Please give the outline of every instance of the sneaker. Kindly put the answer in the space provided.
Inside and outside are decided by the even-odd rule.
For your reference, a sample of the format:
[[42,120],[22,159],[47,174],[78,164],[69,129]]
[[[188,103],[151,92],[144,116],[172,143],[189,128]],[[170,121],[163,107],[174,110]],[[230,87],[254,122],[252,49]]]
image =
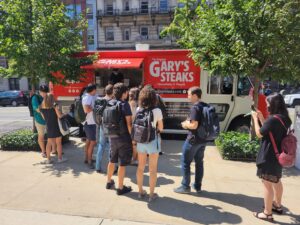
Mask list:
[[62,163],[68,161],[68,159],[64,158],[63,156],[62,159],[58,159],[57,163]]
[[159,155],[163,155],[163,152],[159,152]]
[[192,191],[191,190],[190,188],[183,187],[185,186],[181,186],[179,187],[174,189],[175,194],[176,193],[183,194],[188,194]]
[[47,158],[47,157],[46,153],[41,153],[41,154],[43,158]]
[[132,188],[129,186],[125,186],[124,184],[123,189],[117,189],[117,195],[122,195],[128,193],[132,191]]
[[102,173],[102,170],[100,169],[95,171],[98,173]]
[[110,183],[106,183],[106,189],[113,189],[113,188],[115,184],[114,180],[110,180],[112,181]]
[[[87,164],[88,164],[88,160],[84,160],[84,163]],[[93,159],[92,162],[93,163],[95,163],[97,161]]]

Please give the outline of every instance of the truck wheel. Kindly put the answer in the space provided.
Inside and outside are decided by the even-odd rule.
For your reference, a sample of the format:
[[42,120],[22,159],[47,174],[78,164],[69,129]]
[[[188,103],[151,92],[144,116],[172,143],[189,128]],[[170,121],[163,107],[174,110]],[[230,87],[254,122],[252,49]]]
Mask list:
[[244,119],[240,120],[237,120],[233,121],[228,130],[231,131],[233,131],[243,133],[249,133],[250,131],[250,120]]
[[11,104],[14,108],[15,107],[18,105],[16,101],[12,101]]

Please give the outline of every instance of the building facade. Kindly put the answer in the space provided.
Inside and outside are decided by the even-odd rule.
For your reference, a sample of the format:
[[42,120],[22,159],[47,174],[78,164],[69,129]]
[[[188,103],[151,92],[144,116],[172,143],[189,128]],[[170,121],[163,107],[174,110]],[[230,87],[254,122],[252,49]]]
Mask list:
[[177,0],[97,0],[97,48],[98,50],[121,49],[134,49],[136,44],[149,44],[150,49],[165,49],[176,48],[175,38],[169,37],[161,37],[160,32],[172,22],[175,8],[179,5]]

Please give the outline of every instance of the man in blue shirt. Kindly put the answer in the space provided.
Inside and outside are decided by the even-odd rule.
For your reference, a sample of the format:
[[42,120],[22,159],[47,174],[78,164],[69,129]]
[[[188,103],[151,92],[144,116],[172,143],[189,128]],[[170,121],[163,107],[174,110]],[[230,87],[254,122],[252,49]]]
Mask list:
[[32,104],[34,120],[35,126],[37,130],[38,134],[38,142],[42,152],[42,156],[46,159],[46,155],[44,138],[46,126],[46,123],[41,114],[39,109],[44,97],[46,96],[49,91],[49,90],[48,86],[44,85],[41,85],[39,89],[39,94],[41,95],[34,95],[32,98]]

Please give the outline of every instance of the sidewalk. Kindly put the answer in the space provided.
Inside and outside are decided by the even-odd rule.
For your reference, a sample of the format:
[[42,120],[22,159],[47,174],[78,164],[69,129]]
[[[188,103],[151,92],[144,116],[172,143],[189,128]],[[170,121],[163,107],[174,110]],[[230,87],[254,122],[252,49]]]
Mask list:
[[[72,139],[72,143],[64,146],[65,155],[70,160],[65,164],[40,165],[41,157],[39,153],[29,152],[0,152],[0,225],[14,225],[14,221],[27,225],[36,225],[29,218],[37,218],[35,222],[43,222],[43,224],[103,224],[134,224],[131,220],[139,223],[162,224],[252,224],[269,224],[252,217],[252,211],[261,210],[263,205],[262,194],[262,186],[256,175],[256,167],[254,163],[245,163],[222,160],[216,148],[210,146],[206,148],[205,157],[205,175],[203,183],[203,192],[198,195],[194,192],[189,195],[174,194],[173,189],[179,185],[181,180],[180,165],[180,154],[182,141],[163,141],[163,148],[165,153],[159,160],[158,188],[156,190],[160,197],[157,201],[151,203],[137,198],[137,190],[135,174],[137,167],[128,167],[125,183],[133,187],[133,192],[125,196],[117,196],[115,191],[105,189],[106,176],[88,169],[83,163],[83,144],[77,139]],[[300,224],[300,193],[300,171],[295,169],[285,170],[283,181],[285,189],[283,198],[286,214],[282,216],[273,215],[277,223],[284,224]],[[148,191],[149,172],[145,177],[146,190]],[[60,223],[51,221],[60,218]]]

